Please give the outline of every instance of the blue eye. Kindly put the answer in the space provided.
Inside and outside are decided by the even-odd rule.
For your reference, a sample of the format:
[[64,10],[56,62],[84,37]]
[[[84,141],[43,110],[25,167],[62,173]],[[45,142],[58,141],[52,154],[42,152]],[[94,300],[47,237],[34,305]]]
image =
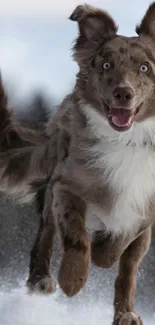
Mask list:
[[103,65],[103,69],[105,70],[109,70],[111,66],[109,62],[105,62]]
[[142,66],[141,64],[140,71],[145,73],[146,72],[147,72],[149,68],[148,67],[146,64],[143,64]]

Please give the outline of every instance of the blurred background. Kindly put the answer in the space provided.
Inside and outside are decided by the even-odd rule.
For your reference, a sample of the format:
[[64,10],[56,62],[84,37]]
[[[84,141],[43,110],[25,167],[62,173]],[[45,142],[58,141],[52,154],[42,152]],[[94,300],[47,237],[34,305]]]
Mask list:
[[[77,33],[77,24],[68,20],[68,18],[76,6],[82,2],[71,0],[44,1],[26,0],[1,0],[0,23],[0,67],[9,98],[10,106],[13,106],[20,119],[27,122],[31,119],[31,124],[35,123],[37,119],[44,120],[44,107],[51,111],[74,86],[75,78],[78,67],[71,57],[71,48]],[[113,286],[117,270],[117,265],[107,271],[92,267],[86,287],[73,299],[67,299],[59,290],[52,296],[44,297],[37,295],[28,296],[25,286],[25,281],[28,275],[29,254],[34,240],[38,222],[34,206],[17,206],[12,200],[0,195],[0,325],[57,325],[61,324],[70,325],[104,325],[110,325],[112,321],[113,310],[112,306],[113,298]],[[154,241],[150,251],[140,269],[138,280],[136,300],[137,312],[144,316],[145,325],[155,325],[155,239]],[[87,3],[103,8],[110,12],[120,26],[119,34],[134,35],[135,26],[143,16],[151,1],[147,0],[136,1],[132,0],[105,0],[89,1]],[[54,258],[53,271],[56,278],[59,262],[59,247],[57,247]]]
[[[77,0],[59,0],[55,1],[43,0],[21,0],[1,0],[0,23],[0,67],[3,73],[3,77],[6,81],[11,97],[14,95],[28,99],[33,91],[40,89],[52,97],[54,101],[59,102],[64,96],[73,87],[77,70],[76,63],[71,60],[71,48],[74,40],[77,34],[77,24],[69,20],[68,18],[76,6],[82,3]],[[135,2],[134,0],[126,1],[128,0],[87,0],[88,3],[108,10],[114,17],[120,28],[118,33],[128,35],[134,34],[135,26],[140,20],[149,4],[151,0],[143,0]]]

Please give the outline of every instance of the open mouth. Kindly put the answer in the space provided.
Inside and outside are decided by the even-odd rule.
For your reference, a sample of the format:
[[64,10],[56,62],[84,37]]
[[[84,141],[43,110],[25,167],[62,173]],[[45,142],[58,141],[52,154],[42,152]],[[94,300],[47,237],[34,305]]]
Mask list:
[[133,123],[135,115],[136,116],[140,109],[141,104],[135,110],[133,109],[121,108],[111,107],[111,108],[106,105],[106,114],[108,119],[111,126],[118,131],[125,131],[131,128],[131,127]]

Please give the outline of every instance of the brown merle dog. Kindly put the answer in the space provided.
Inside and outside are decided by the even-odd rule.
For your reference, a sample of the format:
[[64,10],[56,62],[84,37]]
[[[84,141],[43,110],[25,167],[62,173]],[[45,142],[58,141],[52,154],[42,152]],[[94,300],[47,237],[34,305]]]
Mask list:
[[[114,21],[106,12],[86,5],[77,7],[70,17],[71,21],[77,21],[79,29],[79,34],[74,46],[74,58],[80,66],[75,87],[72,93],[66,97],[55,114],[47,125],[46,132],[48,139],[32,147],[18,148],[11,142],[11,150],[6,147],[0,155],[1,179],[1,186],[6,191],[30,199],[37,194],[41,207],[42,217],[35,244],[31,254],[30,273],[28,285],[31,289],[38,288],[43,291],[50,292],[54,289],[50,271],[50,264],[56,228],[60,233],[63,249],[63,254],[58,276],[58,280],[61,288],[70,297],[76,294],[83,286],[87,280],[90,262],[90,258],[97,266],[105,268],[110,267],[116,260],[120,260],[119,273],[116,280],[114,306],[115,310],[114,325],[141,325],[142,321],[134,314],[134,295],[136,283],[137,270],[142,259],[149,247],[151,238],[151,227],[155,220],[155,62],[155,2],[147,11],[136,31],[138,35],[134,37],[126,37],[117,34],[117,27]],[[91,246],[88,237],[88,231],[91,236]]]

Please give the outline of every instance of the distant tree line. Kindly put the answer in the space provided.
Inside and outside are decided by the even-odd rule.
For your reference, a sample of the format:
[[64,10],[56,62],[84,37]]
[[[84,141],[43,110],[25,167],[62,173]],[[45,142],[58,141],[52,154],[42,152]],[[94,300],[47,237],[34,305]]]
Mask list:
[[13,108],[14,117],[22,123],[22,125],[26,126],[31,127],[34,129],[42,129],[49,118],[51,112],[54,108],[54,104],[53,104],[50,99],[50,102],[46,95],[40,92],[36,92],[32,97],[30,100],[19,103],[16,106],[16,108]]

